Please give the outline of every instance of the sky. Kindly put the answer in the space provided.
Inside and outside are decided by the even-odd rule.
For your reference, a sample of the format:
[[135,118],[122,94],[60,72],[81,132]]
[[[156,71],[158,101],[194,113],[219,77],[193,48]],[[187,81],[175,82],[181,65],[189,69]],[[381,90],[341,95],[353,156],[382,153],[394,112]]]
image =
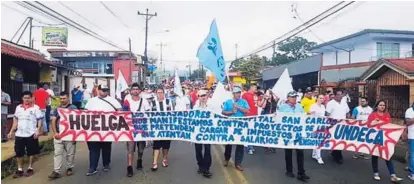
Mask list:
[[[175,68],[186,70],[186,65],[192,65],[192,70],[199,67],[196,56],[197,49],[208,33],[211,22],[215,18],[217,22],[225,60],[230,62],[236,58],[236,52],[239,57],[252,51],[289,31],[302,23],[292,10],[293,5],[302,20],[306,21],[334,5],[338,2],[323,1],[303,2],[294,1],[290,2],[222,1],[194,1],[167,2],[159,1],[103,1],[118,18],[113,15],[98,1],[69,1],[58,2],[48,1],[42,3],[65,16],[94,31],[125,49],[128,49],[128,38],[132,39],[132,51],[137,54],[143,54],[144,50],[145,30],[145,18],[136,12],[144,12],[147,7],[150,13],[157,12],[157,16],[152,18],[149,22],[148,39],[148,56],[160,59],[160,43],[165,44],[162,55],[167,70]],[[298,35],[312,41],[321,43],[357,32],[366,29],[414,30],[414,24],[410,19],[414,6],[414,2],[357,2],[310,28],[312,32],[306,31]],[[59,21],[40,15],[28,10],[13,2],[1,2],[1,38],[10,40],[28,15],[33,16],[35,26],[48,26],[35,21],[50,24],[62,24]],[[70,27],[69,27],[67,50],[120,50]],[[46,54],[49,47],[41,47],[41,27],[33,27],[34,48]],[[28,32],[21,39],[20,44],[28,44]],[[271,56],[271,48],[258,54],[267,56]],[[65,5],[90,21],[85,20],[65,7]],[[234,48],[237,43],[238,49]]]

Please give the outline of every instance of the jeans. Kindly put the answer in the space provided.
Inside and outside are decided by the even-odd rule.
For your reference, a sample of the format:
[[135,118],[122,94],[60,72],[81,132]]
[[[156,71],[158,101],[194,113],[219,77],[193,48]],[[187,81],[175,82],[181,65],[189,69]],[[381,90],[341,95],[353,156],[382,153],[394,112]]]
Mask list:
[[45,110],[41,110],[43,117],[42,122],[43,128],[43,132],[49,132],[46,120],[46,110],[44,109]]
[[101,153],[102,151],[102,162],[104,167],[109,166],[110,162],[111,152],[111,146],[112,142],[88,142],[87,145],[88,145],[89,153],[89,169],[92,170],[96,170],[98,165],[99,159]]
[[337,161],[338,161],[343,159],[342,152],[343,151],[337,150],[333,150],[331,154],[336,162]]
[[414,139],[409,139],[408,142],[409,158],[409,170],[411,175],[414,175],[414,153],[413,155],[414,147]]
[[247,147],[248,151],[255,149],[252,147],[254,146],[249,146]]
[[[209,144],[195,144],[195,148],[196,156],[197,163],[200,169],[200,170],[205,171],[209,171],[212,163],[211,152],[211,145]],[[202,149],[204,145],[204,153],[203,155]]]
[[7,140],[7,134],[9,133],[7,127],[7,114],[1,114],[1,136],[2,140]]
[[46,120],[47,130],[50,130],[50,122],[51,118],[50,120],[51,111],[51,107],[52,106],[48,105],[46,107],[46,112],[45,116]]
[[[244,146],[242,145],[236,145],[235,158],[235,163],[236,165],[240,165],[243,160],[244,152]],[[230,160],[232,151],[232,145],[226,145],[225,148],[225,154],[224,152],[225,159],[226,161]]]
[[[372,166],[373,170],[374,173],[378,173],[379,172],[378,169],[378,156],[374,156],[374,154],[371,159]],[[390,176],[391,175],[395,174],[394,167],[394,166],[391,160],[385,160]]]
[[[294,149],[296,150],[296,154],[298,170],[298,175],[303,175],[305,174],[304,165],[304,151],[299,149]],[[293,168],[292,153],[293,149],[285,149],[285,155],[286,171],[289,172],[293,172]]]

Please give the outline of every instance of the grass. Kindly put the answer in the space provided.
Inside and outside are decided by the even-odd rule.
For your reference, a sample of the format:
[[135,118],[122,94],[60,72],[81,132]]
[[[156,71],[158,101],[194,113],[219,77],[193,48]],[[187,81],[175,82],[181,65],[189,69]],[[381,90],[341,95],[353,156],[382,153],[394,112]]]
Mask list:
[[[2,162],[1,172],[1,179],[3,179],[7,177],[15,172],[17,168],[17,161],[16,157],[13,157],[9,159]],[[40,154],[34,158],[34,162],[36,162],[39,158],[40,157],[54,151],[54,142],[53,144],[54,139],[50,139],[50,140],[40,142],[39,144],[40,146]],[[28,163],[29,159],[28,157],[24,157],[24,163]]]

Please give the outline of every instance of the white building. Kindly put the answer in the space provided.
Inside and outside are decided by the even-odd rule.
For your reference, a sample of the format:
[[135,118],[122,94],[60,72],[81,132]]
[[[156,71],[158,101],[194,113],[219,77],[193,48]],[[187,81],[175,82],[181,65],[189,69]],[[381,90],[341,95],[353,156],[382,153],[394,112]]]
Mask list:
[[368,29],[340,38],[318,45],[311,49],[312,52],[322,54],[320,81],[327,82],[332,82],[336,83],[340,81],[352,78],[357,78],[378,60],[382,58],[391,59],[413,57],[414,49],[414,31],[387,30]]

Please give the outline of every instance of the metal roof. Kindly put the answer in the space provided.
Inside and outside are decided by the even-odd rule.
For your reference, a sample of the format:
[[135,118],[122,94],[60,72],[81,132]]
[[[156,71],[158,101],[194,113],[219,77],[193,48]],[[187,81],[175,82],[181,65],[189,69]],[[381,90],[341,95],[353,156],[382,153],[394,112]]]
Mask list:
[[317,55],[309,57],[300,60],[294,61],[290,63],[283,65],[273,67],[262,72],[262,77],[263,81],[275,79],[279,78],[280,76],[283,72],[285,68],[289,68],[288,69],[290,76],[292,76],[309,73],[313,72],[320,71],[321,59],[321,55]]
[[373,33],[392,34],[405,34],[414,35],[414,31],[400,30],[391,30],[373,29],[366,29],[361,31],[347,36],[330,41],[317,45],[314,47],[310,48],[310,50],[312,50],[323,47],[329,45],[346,40],[356,37],[366,34]]

